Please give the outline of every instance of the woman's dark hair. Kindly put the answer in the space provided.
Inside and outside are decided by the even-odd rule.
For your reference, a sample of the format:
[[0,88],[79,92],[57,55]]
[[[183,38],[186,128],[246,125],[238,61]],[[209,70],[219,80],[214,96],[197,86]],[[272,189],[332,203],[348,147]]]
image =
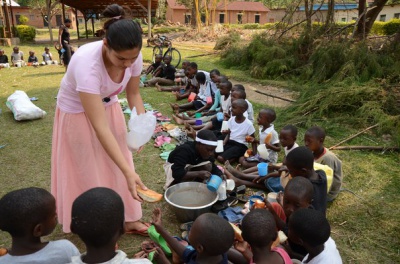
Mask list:
[[71,19],[68,19],[68,18],[64,20],[64,23],[72,23]]
[[105,31],[105,37],[107,41],[108,46],[112,49],[116,51],[122,51],[137,48],[141,49],[142,45],[142,40],[141,31],[138,24],[132,20],[125,18],[126,14],[125,10],[120,6],[116,4],[110,5],[103,11],[103,16],[110,19],[105,22],[103,27]]

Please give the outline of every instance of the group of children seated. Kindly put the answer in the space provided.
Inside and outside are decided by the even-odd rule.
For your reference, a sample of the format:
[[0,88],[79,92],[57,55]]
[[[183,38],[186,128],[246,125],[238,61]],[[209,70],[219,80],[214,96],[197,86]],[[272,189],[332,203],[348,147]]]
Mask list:
[[[171,236],[163,226],[161,209],[157,208],[153,211],[152,227],[165,240],[172,252],[172,263],[271,263],[278,264],[297,263],[322,264],[329,263],[342,264],[341,257],[331,236],[330,225],[326,217],[327,202],[336,198],[340,191],[342,180],[341,162],[334,154],[324,147],[325,131],[320,127],[312,127],[304,134],[304,147],[297,144],[297,127],[287,124],[278,133],[273,124],[277,117],[274,109],[262,108],[257,117],[258,133],[254,125],[253,110],[251,103],[246,98],[245,88],[239,84],[234,85],[216,69],[208,73],[197,69],[197,63],[185,62],[185,84],[167,87],[157,85],[158,91],[172,91],[178,101],[192,96],[191,101],[184,104],[171,104],[174,120],[185,127],[194,140],[180,145],[171,152],[164,166],[166,177],[165,188],[181,182],[194,181],[206,181],[213,175],[234,180],[237,186],[243,185],[278,194],[275,202],[270,202],[266,199],[261,207],[253,207],[242,219],[240,229],[234,228],[227,220],[213,213],[202,214],[190,226],[189,234],[184,240]],[[12,246],[8,254],[0,258],[0,263],[90,263],[151,263],[147,258],[129,259],[125,253],[116,249],[117,241],[124,232],[124,206],[118,194],[108,188],[96,188],[86,191],[75,200],[72,207],[71,231],[79,236],[86,246],[86,252],[81,255],[73,244],[66,240],[42,243],[40,238],[51,233],[57,224],[57,218],[54,197],[45,190],[38,188],[28,188],[10,192],[0,199],[0,229],[12,235]],[[163,247],[156,246],[152,261],[159,263],[170,263],[163,251]],[[262,162],[269,163],[267,176],[258,174],[257,165]],[[282,162],[278,164],[278,154],[283,147],[285,155]],[[278,236],[278,231],[286,235],[287,241]],[[238,163],[237,168],[232,167],[232,163]],[[164,62],[169,65],[168,58],[164,58]]]
[[[304,137],[304,147],[297,144],[297,128],[292,125],[286,125],[278,133],[273,124],[277,117],[274,109],[264,108],[260,110],[257,118],[258,134],[254,126],[253,109],[251,104],[246,98],[245,88],[239,84],[234,85],[215,68],[209,73],[197,70],[197,64],[192,62],[186,65],[185,73],[187,77],[186,85],[167,87],[157,86],[158,91],[173,91],[178,101],[188,97],[189,102],[181,104],[175,103],[171,105],[175,122],[184,126],[187,132],[194,140],[178,147],[171,153],[164,167],[167,178],[165,188],[184,181],[205,181],[213,175],[234,180],[237,186],[244,185],[249,187],[277,193],[277,203],[267,203],[262,210],[270,212],[262,217],[273,218],[274,225],[270,230],[281,230],[289,237],[288,244],[282,245],[287,253],[272,251],[268,254],[265,249],[258,251],[258,247],[266,247],[270,244],[252,245],[251,237],[248,242],[250,246],[245,248],[240,242],[237,249],[242,252],[245,259],[240,262],[240,258],[232,263],[292,263],[286,260],[286,253],[293,259],[301,260],[305,263],[343,263],[334,243],[330,236],[330,228],[326,218],[327,202],[335,200],[340,191],[343,176],[341,162],[334,154],[324,147],[325,133],[324,129],[316,126],[308,129]],[[254,230],[255,235],[265,235],[265,237],[254,240],[256,244],[262,241],[274,242],[276,236],[267,237],[275,232],[271,231],[264,233],[259,231],[269,225],[265,224]],[[257,165],[262,162],[268,163],[268,175],[259,175]],[[282,162],[278,163],[278,153],[284,148],[284,157]],[[281,253],[281,262],[271,260]],[[324,232],[311,233],[320,227]],[[239,163],[235,169],[231,164],[235,162]],[[225,167],[216,166],[216,160]],[[225,263],[222,256],[219,263]],[[246,216],[242,223],[242,231],[245,222]],[[316,224],[308,225],[314,220]],[[292,225],[292,218],[296,220]]]
[[0,68],[8,68],[11,66],[15,67],[32,66],[47,65],[54,64],[58,65],[58,61],[53,59],[53,56],[50,51],[48,47],[45,47],[42,56],[42,61],[40,64],[39,60],[35,54],[34,50],[29,51],[29,56],[27,62],[24,58],[24,52],[20,51],[18,46],[15,46],[11,55],[10,56],[10,62],[8,58],[9,57],[5,54],[4,50],[0,49]]

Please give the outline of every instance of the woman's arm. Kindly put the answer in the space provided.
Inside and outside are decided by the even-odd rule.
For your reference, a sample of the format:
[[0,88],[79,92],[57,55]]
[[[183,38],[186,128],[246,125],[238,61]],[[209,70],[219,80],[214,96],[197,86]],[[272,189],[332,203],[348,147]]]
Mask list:
[[126,94],[128,102],[130,109],[134,109],[132,108],[135,107],[138,115],[146,112],[143,103],[143,101],[140,94],[139,86],[140,80],[140,76],[134,76],[136,77],[131,77],[126,87]]
[[59,46],[60,44],[60,49],[62,49],[62,37],[61,39],[62,33],[64,28],[62,24],[59,28],[58,40]]
[[[97,137],[106,152],[109,156],[122,171],[127,181],[129,191],[131,192],[133,198],[139,201],[143,200],[138,196],[136,188],[137,183],[142,189],[147,189],[141,180],[138,174],[131,168],[126,160],[123,155],[121,150],[118,146],[117,142],[109,127],[106,116],[105,109],[100,96],[99,95],[80,92],[79,94],[82,105],[89,120],[95,131]],[[140,100],[141,103],[141,97]]]

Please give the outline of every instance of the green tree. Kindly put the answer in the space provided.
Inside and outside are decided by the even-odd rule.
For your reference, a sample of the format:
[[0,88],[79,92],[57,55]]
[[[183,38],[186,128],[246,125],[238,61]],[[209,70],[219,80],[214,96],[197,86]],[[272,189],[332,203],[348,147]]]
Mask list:
[[53,42],[53,38],[51,21],[54,16],[61,13],[61,9],[59,6],[59,0],[29,0],[28,2],[28,6],[35,10],[38,10],[41,14],[44,20],[48,23],[48,27],[50,35],[50,39],[52,43]]

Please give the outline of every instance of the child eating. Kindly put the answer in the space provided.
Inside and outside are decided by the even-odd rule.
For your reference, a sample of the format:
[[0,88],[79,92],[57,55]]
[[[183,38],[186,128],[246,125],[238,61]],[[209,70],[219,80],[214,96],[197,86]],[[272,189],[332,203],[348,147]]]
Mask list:
[[189,233],[188,239],[190,244],[189,246],[185,246],[169,234],[163,227],[161,219],[161,210],[157,207],[153,212],[153,224],[157,232],[163,237],[174,252],[181,257],[181,260],[188,264],[205,263],[226,264],[228,263],[227,252],[233,244],[234,240],[234,231],[230,224],[222,218],[214,214],[208,213],[202,214],[194,221]]
[[324,142],[326,134],[324,130],[320,127],[315,126],[307,130],[304,137],[305,146],[309,148],[313,153],[315,162],[325,165],[329,166],[333,171],[333,181],[328,194],[328,201],[331,201],[335,199],[339,193],[342,183],[343,176],[342,167],[342,163],[340,159],[338,159],[336,155],[324,147]]
[[[152,262],[147,259],[128,259],[126,254],[120,250],[115,250],[117,241],[124,232],[124,206],[121,197],[114,191],[108,188],[98,187],[89,190],[77,197],[73,203],[72,208],[72,212],[71,231],[78,236],[86,244],[86,253],[72,258],[71,263],[128,263],[149,264]],[[167,262],[157,262],[160,263],[169,263]]]
[[342,259],[334,241],[330,236],[331,231],[329,223],[324,214],[318,211],[304,208],[298,210],[291,215],[289,223],[289,238],[296,243],[301,245],[306,249],[308,253],[301,262],[305,264],[342,264]]
[[41,188],[30,187],[9,192],[0,199],[0,229],[10,234],[12,238],[12,244],[11,248],[6,255],[0,257],[0,263],[33,263],[41,264],[64,263],[69,263],[72,256],[80,255],[78,249],[69,241],[64,239],[55,241],[45,242],[40,241],[42,236],[46,236],[52,233],[57,224],[57,217],[55,199],[49,192]]

